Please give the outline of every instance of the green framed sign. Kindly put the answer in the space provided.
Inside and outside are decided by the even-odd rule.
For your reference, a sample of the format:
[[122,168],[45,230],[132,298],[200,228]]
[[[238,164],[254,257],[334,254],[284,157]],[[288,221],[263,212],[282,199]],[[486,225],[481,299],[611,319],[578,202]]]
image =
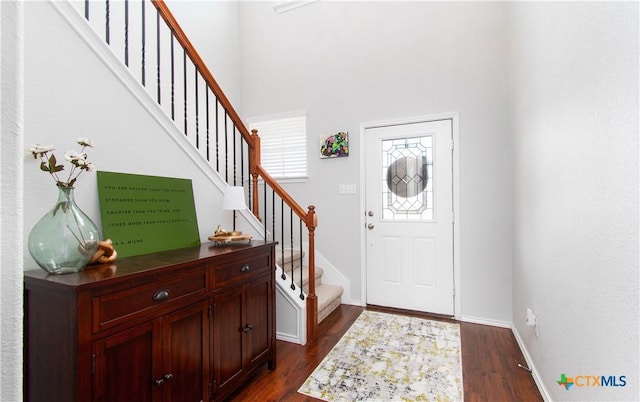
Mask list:
[[184,179],[97,171],[97,178],[103,238],[112,240],[119,257],[124,257],[200,245],[191,179]]

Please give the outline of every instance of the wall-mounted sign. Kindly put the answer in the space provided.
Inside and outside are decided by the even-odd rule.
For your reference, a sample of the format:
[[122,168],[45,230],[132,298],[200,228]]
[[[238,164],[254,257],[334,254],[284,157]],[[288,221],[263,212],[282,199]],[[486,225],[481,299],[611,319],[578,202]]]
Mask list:
[[112,240],[119,257],[124,257],[193,246],[200,244],[191,179],[185,179],[128,174],[98,171],[97,177],[103,238]]

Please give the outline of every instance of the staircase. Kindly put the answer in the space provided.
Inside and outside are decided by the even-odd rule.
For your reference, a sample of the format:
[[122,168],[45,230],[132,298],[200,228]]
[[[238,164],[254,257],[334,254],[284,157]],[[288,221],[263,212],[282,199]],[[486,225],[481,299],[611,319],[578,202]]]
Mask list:
[[[276,253],[277,274],[285,281],[289,281],[292,276],[297,287],[301,287],[303,292],[307,294],[309,290],[309,270],[304,263],[304,253],[299,250],[285,249],[277,246]],[[318,300],[318,324],[322,321],[341,304],[341,299],[344,290],[341,286],[331,285],[322,283],[322,277],[324,273],[323,267],[315,266],[315,289]],[[283,272],[286,278],[282,278]]]
[[305,338],[301,343],[317,344],[317,324],[340,304],[343,288],[322,283],[323,269],[315,267],[315,230],[318,222],[313,204],[305,210],[261,166],[260,139],[256,130],[249,131],[174,17],[163,0],[130,0],[123,2],[107,0],[88,0],[83,3],[52,2],[60,9],[67,8],[84,24],[93,28],[94,37],[90,40],[106,43],[112,53],[138,82],[142,92],[146,92],[150,107],[157,109],[173,122],[171,131],[192,145],[204,162],[219,179],[221,191],[225,186],[240,186],[244,188],[248,207],[252,214],[252,226],[263,228],[262,238],[301,249],[304,242],[308,255],[298,252],[280,259],[277,285],[280,293],[285,295],[298,306],[296,311],[306,314],[294,319],[306,327]]

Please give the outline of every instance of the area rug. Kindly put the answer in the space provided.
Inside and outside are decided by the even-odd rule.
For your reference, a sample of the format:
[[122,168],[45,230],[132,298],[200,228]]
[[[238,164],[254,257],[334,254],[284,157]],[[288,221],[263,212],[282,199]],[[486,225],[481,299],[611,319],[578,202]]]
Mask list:
[[459,325],[399,315],[375,312],[365,310],[303,384],[298,392],[315,398],[330,401],[463,401],[463,389]]

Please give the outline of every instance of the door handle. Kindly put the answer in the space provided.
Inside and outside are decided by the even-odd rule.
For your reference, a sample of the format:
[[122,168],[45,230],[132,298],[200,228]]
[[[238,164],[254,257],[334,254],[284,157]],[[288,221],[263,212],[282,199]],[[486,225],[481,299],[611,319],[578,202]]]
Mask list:
[[373,230],[375,226],[373,225],[375,224],[370,223],[367,225],[368,229],[372,230],[372,228]]
[[373,211],[368,211],[368,216],[373,217],[371,216],[375,216],[374,215]]

